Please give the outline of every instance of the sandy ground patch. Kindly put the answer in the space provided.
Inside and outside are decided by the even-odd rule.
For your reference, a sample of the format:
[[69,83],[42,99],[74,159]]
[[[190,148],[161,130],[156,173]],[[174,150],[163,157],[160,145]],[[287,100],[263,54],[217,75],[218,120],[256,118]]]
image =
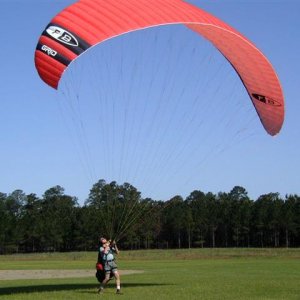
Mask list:
[[[41,279],[62,278],[74,278],[91,277],[95,277],[95,271],[89,269],[87,270],[0,270],[0,280],[6,280],[29,279]],[[136,274],[143,273],[143,271],[139,270],[119,270],[121,276],[124,275]]]

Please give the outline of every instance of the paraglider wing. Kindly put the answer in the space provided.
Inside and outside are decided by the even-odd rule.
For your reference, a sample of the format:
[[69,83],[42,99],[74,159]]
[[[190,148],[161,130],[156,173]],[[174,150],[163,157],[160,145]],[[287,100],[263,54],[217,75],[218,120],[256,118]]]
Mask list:
[[277,76],[272,66],[268,60],[255,45],[234,29],[219,19],[192,5],[179,0],[81,0],[65,9],[53,18],[40,37],[35,54],[35,62],[39,75],[47,84],[56,89],[63,73],[70,63],[88,49],[101,42],[116,36],[133,31],[155,26],[174,24],[184,24],[211,42],[224,56],[228,60],[240,77],[252,101],[266,131],[271,135],[276,135],[281,129],[284,118],[284,102],[283,93]]

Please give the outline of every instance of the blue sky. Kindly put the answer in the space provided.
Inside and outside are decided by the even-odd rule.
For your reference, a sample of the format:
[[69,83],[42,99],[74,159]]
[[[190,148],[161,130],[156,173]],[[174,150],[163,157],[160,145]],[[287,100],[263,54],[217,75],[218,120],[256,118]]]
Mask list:
[[[247,106],[232,127],[227,140],[223,140],[222,125],[213,129],[212,139],[202,137],[190,139],[187,151],[178,152],[170,163],[162,166],[162,157],[174,148],[176,140],[166,142],[161,154],[155,154],[159,146],[154,140],[162,137],[154,127],[149,136],[142,130],[134,131],[142,123],[127,123],[127,129],[122,132],[122,125],[115,120],[124,118],[124,108],[121,104],[114,116],[114,120],[108,119],[113,126],[104,128],[106,136],[100,135],[99,144],[88,143],[92,152],[90,158],[83,154],[85,146],[80,146],[83,137],[76,140],[76,124],[69,123],[62,94],[46,86],[40,79],[35,69],[33,58],[37,40],[43,29],[54,15],[74,1],[60,0],[1,0],[0,23],[2,40],[0,61],[1,71],[0,166],[1,170],[0,185],[0,193],[10,193],[17,189],[21,189],[26,193],[35,193],[40,196],[49,188],[57,184],[64,187],[66,193],[78,197],[80,204],[84,202],[92,185],[97,179],[104,178],[108,180],[117,179],[121,183],[127,179],[147,196],[159,199],[166,199],[177,194],[186,196],[195,188],[207,192],[230,191],[235,184],[245,187],[251,198],[256,199],[259,195],[271,192],[278,192],[282,195],[300,192],[300,162],[299,158],[300,136],[299,63],[300,40],[298,30],[300,26],[299,14],[300,6],[299,1],[210,1],[190,0],[190,2],[204,9],[225,21],[245,35],[260,48],[272,63],[282,83],[286,104],[286,114],[284,126],[280,134],[274,138],[267,135],[257,120]],[[233,74],[225,78],[219,78],[214,88],[219,91],[218,98],[226,98],[229,94],[238,101],[242,98],[248,99]],[[129,50],[125,47],[126,37],[100,50],[101,57],[109,57],[111,63],[111,54],[122,45],[124,56]],[[240,126],[244,126],[242,118],[249,118],[250,125],[244,137],[239,134],[239,142],[232,142],[228,148],[226,143],[234,137]],[[140,145],[147,145],[148,153],[138,147],[134,149],[120,147],[123,141],[129,141],[139,135]],[[96,92],[90,93],[83,89],[90,97],[112,93],[117,99],[121,95],[113,88],[101,89],[101,93]],[[221,61],[214,53],[215,72],[220,66],[225,69],[222,74],[230,73],[225,62]],[[170,133],[179,131],[176,122],[166,124]],[[212,99],[216,92],[212,86],[204,92],[206,97]],[[110,72],[112,82],[118,82],[123,78]],[[210,155],[221,142],[225,150]],[[207,113],[207,120],[203,119],[204,124],[211,124],[212,115]],[[235,117],[229,105],[226,113],[230,118]],[[185,42],[192,38],[183,31],[182,36]],[[100,143],[113,143],[114,147],[101,147]],[[221,84],[228,81],[229,90],[223,89]],[[147,114],[144,122],[151,121],[152,114]],[[158,125],[169,118],[160,116]],[[100,131],[107,123],[101,123],[96,130]],[[69,75],[76,73],[76,68],[80,68],[80,62]],[[199,124],[189,128],[192,134]],[[84,138],[89,138],[89,124]],[[199,60],[205,70],[210,72],[206,65]],[[139,46],[143,44],[143,36],[139,36],[140,42]],[[136,110],[142,110],[146,106],[137,106]],[[89,119],[89,109],[83,120]],[[186,67],[192,68],[193,63],[189,62]],[[175,83],[168,88],[176,90]],[[182,112],[189,106],[179,107]],[[210,129],[200,129],[208,134]],[[173,54],[176,58],[178,51],[174,50]],[[136,161],[143,161],[138,165],[134,165]],[[157,89],[162,88],[157,81]],[[199,150],[207,147],[204,153]],[[217,77],[216,73],[211,73],[213,77]],[[187,57],[190,52],[183,52]],[[112,140],[109,135],[116,135]],[[143,56],[148,55],[145,49]],[[106,169],[101,167],[107,163]],[[173,69],[173,63],[168,66]],[[223,107],[219,114],[224,112]],[[183,138],[181,142],[188,141]]]

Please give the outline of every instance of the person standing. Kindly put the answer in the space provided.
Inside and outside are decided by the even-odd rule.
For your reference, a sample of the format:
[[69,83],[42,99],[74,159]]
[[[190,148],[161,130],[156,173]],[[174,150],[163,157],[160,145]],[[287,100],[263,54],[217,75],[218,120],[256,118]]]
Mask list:
[[119,251],[115,241],[109,241],[108,242],[106,238],[101,238],[102,245],[99,249],[100,254],[103,262],[105,274],[105,278],[102,282],[98,291],[100,293],[104,292],[104,288],[110,279],[111,272],[113,274],[116,280],[116,292],[117,294],[121,294],[120,285],[120,277],[115,260],[115,255],[120,253],[119,252]]

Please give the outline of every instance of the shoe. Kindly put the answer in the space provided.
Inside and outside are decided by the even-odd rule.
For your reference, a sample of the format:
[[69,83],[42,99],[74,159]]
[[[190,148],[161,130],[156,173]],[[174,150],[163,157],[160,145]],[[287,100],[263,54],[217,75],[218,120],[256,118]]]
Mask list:
[[120,289],[117,289],[116,292],[116,294],[121,294],[121,293]]
[[101,294],[104,292],[104,288],[101,287],[98,289],[98,293]]

